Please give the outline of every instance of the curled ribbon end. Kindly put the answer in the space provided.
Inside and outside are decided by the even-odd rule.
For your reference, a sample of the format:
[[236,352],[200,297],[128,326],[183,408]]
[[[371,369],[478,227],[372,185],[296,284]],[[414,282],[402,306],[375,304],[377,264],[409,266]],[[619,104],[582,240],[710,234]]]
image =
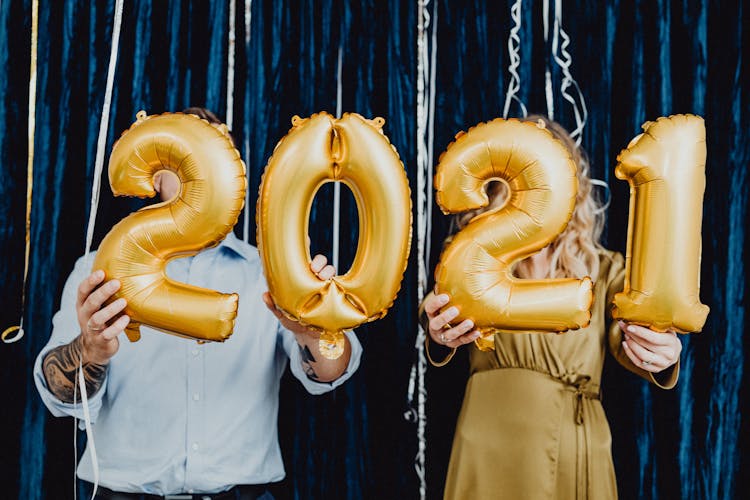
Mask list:
[[[21,339],[25,334],[25,332],[21,326],[13,326],[8,328],[4,331],[0,337],[4,343],[8,344],[13,343]],[[18,332],[16,335],[10,338],[8,337],[14,332]]]

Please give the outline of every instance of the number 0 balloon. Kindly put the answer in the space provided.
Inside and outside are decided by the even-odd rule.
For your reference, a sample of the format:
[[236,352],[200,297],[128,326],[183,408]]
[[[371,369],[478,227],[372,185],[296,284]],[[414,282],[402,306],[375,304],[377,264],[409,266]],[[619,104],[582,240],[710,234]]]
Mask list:
[[[407,263],[411,234],[411,210],[410,193],[405,171],[396,151],[382,132],[383,119],[367,120],[357,114],[345,114],[339,120],[324,112],[305,119],[294,117],[292,130],[278,143],[264,173],[257,208],[257,240],[270,292],[278,307],[288,316],[322,331],[320,348],[324,356],[335,359],[343,352],[343,331],[384,316],[395,299]],[[314,195],[323,183],[340,180],[353,191],[359,213],[359,243],[352,267],[346,274],[322,281],[310,269],[311,258],[307,241],[308,221]]]
[[118,196],[154,197],[154,174],[167,170],[177,175],[181,184],[179,193],[174,199],[144,208],[120,221],[106,236],[99,247],[93,267],[105,271],[106,279],[118,279],[122,286],[113,299],[121,296],[127,300],[126,313],[132,318],[126,333],[132,342],[140,338],[139,324],[144,324],[166,332],[201,340],[222,341],[231,335],[238,302],[238,294],[225,294],[173,281],[166,276],[165,267],[170,258],[193,255],[202,249],[218,244],[234,226],[244,203],[245,183],[245,167],[227,134],[198,117],[179,113],[147,116],[141,111],[137,121],[114,145],[109,164],[109,178],[113,193]]

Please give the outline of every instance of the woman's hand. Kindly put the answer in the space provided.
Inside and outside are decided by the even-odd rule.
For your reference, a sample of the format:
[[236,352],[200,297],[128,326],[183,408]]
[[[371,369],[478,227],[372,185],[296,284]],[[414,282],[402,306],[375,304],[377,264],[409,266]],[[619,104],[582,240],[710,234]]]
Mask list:
[[429,334],[433,342],[452,348],[459,347],[460,345],[467,344],[477,339],[480,335],[478,330],[471,330],[475,327],[473,321],[469,319],[465,320],[456,326],[452,327],[449,322],[455,319],[459,312],[458,308],[455,306],[448,307],[444,312],[440,313],[440,309],[448,305],[450,299],[447,294],[442,294],[436,295],[430,294],[425,300],[424,305],[424,309],[429,321]]
[[629,324],[619,320],[620,327],[624,333],[623,349],[632,362],[641,369],[654,373],[658,373],[675,364],[679,359],[682,348],[682,344],[675,332],[660,333],[641,326]]

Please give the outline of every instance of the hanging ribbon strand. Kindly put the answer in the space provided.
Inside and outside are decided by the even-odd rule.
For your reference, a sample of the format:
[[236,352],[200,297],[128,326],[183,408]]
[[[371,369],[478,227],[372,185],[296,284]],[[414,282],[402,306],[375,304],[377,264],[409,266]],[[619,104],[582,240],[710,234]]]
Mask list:
[[521,59],[520,54],[520,39],[519,32],[521,27],[522,17],[521,19],[522,0],[516,0],[511,9],[511,18],[514,24],[510,32],[508,40],[508,51],[510,62],[508,70],[510,75],[503,113],[503,117],[507,119],[510,108],[511,101],[515,101],[519,104],[523,117],[527,116],[527,111],[525,106],[521,100],[516,96],[520,88],[520,78],[518,71]]
[[[555,0],[555,15],[553,32],[552,49],[554,59],[560,68],[563,74],[561,86],[561,93],[564,99],[572,104],[576,125],[575,129],[571,132],[571,136],[575,141],[577,145],[581,145],[582,133],[587,121],[588,115],[587,109],[583,95],[577,82],[572,76],[570,69],[572,61],[572,57],[567,49],[570,43],[570,38],[562,26],[562,0]],[[576,96],[572,95],[568,90],[572,86],[576,90]]]
[[[37,56],[38,34],[38,11],[39,7],[38,0],[33,0],[32,7],[31,42],[29,89],[28,114],[28,136],[27,183],[25,229],[25,243],[24,268],[22,286],[20,318],[19,325],[7,328],[0,337],[4,343],[13,343],[24,337],[23,320],[25,309],[25,301],[29,263],[31,234],[30,236],[33,187],[33,174],[34,152],[36,95],[37,81]],[[15,336],[9,337],[13,332],[17,332]]]
[[[105,93],[99,131],[92,189],[90,214],[87,228],[85,254],[87,261],[87,266],[90,265],[90,254],[99,201],[106,143],[111,107],[112,92],[119,48],[119,39],[122,22],[123,6],[123,0],[116,0],[112,34],[112,41]],[[88,445],[92,462],[92,467],[94,475],[94,486],[91,499],[95,498],[99,480],[99,468],[96,453],[94,437],[92,432],[88,400],[86,395],[81,366],[80,362],[75,376],[79,378],[83,399],[82,404]],[[75,417],[73,421],[74,431],[74,442],[76,441],[78,421]],[[77,467],[77,451],[73,463]]]
[[554,106],[552,82],[548,50],[549,32],[550,25],[549,20],[549,0],[543,0],[543,20],[544,34],[545,56],[545,94],[547,109],[547,115],[550,120],[554,120]]
[[[423,300],[427,286],[427,270],[429,255],[430,225],[432,196],[432,163],[433,159],[435,82],[437,13],[437,2],[433,3],[432,19],[428,10],[429,0],[418,0],[417,77],[417,233],[417,258],[418,268],[417,291],[418,304]],[[415,470],[420,482],[420,499],[425,500],[427,491],[426,482],[426,414],[425,409],[427,394],[425,385],[426,359],[424,349],[426,332],[419,323],[415,346],[416,358],[411,369],[408,390],[408,408],[404,418],[417,424],[418,449],[415,459]],[[432,20],[432,52],[431,57],[427,34]],[[415,391],[417,396],[416,409],[414,403]]]
[[[245,43],[245,59],[249,62],[249,55],[251,36],[251,20],[252,0],[245,0],[244,9]],[[244,242],[249,243],[250,206],[250,184],[248,181],[247,185],[243,215],[243,238]],[[245,134],[244,141],[244,150],[248,165],[248,176],[249,174],[250,150],[249,143],[249,134]],[[248,120],[247,116],[243,119]]]
[[[338,272],[339,256],[340,224],[340,210],[341,182],[334,182],[333,216],[332,237],[332,265]],[[337,64],[337,94],[336,117],[341,119],[342,111],[342,55],[343,51],[342,42],[340,41],[338,49]]]
[[112,37],[112,42],[104,100],[98,138],[93,180],[89,219],[87,227],[85,254],[88,259],[90,253],[99,201],[102,175],[111,105],[112,91],[118,54],[120,30],[122,22],[123,0],[116,0]]
[[226,124],[230,132],[233,128],[234,94],[235,62],[235,41],[236,37],[235,32],[236,0],[230,0],[229,13],[229,22],[227,48],[227,65],[226,110]]

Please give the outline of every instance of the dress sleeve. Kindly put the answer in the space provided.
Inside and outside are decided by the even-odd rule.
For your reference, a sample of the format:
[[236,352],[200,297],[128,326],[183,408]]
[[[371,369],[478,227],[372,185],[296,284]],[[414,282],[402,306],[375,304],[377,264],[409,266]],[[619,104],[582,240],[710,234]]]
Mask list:
[[621,365],[630,371],[663,389],[672,389],[677,383],[679,375],[680,360],[674,365],[657,374],[644,370],[634,364],[623,350],[622,343],[622,332],[617,322],[612,320],[610,306],[615,294],[621,292],[624,287],[625,265],[623,256],[619,253],[612,253],[612,261],[607,274],[606,314],[608,323],[608,344],[610,352]]
[[[75,265],[64,286],[60,308],[53,318],[52,323],[53,328],[49,341],[36,358],[33,372],[35,384],[43,402],[55,417],[72,416],[79,419],[84,419],[83,408],[80,402],[75,404],[62,402],[49,390],[42,368],[42,363],[48,352],[55,348],[70,342],[80,333],[75,306],[78,286],[90,273],[90,265],[93,260],[93,255],[88,260],[83,257],[79,258]],[[91,421],[95,422],[98,415],[107,386],[107,378],[105,374],[105,379],[102,385],[96,393],[88,398]]]

